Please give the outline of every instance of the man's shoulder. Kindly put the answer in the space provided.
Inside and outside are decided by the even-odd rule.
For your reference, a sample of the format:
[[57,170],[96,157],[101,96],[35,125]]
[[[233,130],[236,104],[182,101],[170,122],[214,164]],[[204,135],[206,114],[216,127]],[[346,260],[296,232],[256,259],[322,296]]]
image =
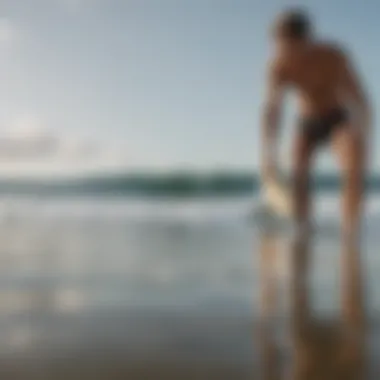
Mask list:
[[333,41],[322,41],[314,44],[314,51],[315,51],[320,55],[333,58],[340,60],[345,59],[348,54],[348,53],[345,46],[341,43]]

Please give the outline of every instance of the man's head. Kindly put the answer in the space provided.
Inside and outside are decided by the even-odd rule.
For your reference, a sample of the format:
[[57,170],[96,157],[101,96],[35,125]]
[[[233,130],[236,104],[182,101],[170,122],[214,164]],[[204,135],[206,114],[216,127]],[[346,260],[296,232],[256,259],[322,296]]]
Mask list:
[[280,49],[282,51],[292,51],[297,50],[301,47],[305,46],[310,40],[312,36],[312,23],[308,14],[303,9],[292,9],[281,13],[275,23],[273,33],[274,31],[274,37],[276,44]]

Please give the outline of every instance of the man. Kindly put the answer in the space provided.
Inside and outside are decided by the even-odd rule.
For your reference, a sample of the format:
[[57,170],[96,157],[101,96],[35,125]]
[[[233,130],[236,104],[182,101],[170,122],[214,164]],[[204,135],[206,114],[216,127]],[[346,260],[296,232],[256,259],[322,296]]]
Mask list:
[[343,176],[344,184],[342,209],[343,213],[343,236],[346,242],[356,245],[360,219],[364,180],[367,135],[370,128],[370,110],[369,103],[350,57],[342,48],[335,44],[316,41],[313,31],[313,25],[307,14],[300,10],[290,10],[280,15],[274,27],[275,55],[269,65],[269,73],[267,81],[268,92],[264,106],[263,129],[263,178],[274,178],[276,169],[276,140],[281,108],[285,91],[290,88],[295,89],[298,96],[299,120],[293,147],[293,203],[296,226],[299,236],[307,236],[309,224],[309,175],[313,160],[320,147],[328,144],[335,154]]

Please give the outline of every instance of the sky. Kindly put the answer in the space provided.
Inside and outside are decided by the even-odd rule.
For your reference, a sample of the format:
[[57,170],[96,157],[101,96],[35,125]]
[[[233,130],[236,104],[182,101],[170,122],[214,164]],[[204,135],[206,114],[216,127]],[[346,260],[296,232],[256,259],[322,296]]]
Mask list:
[[[309,0],[304,2],[240,0],[1,0],[0,5],[0,175],[20,175],[78,173],[89,171],[168,170],[180,169],[211,170],[223,168],[256,170],[258,164],[260,112],[264,85],[265,66],[271,50],[268,28],[277,13],[288,6],[307,4],[317,23],[317,31],[322,38],[341,42],[349,48],[372,97],[375,111],[380,100],[380,55],[377,41],[380,31],[378,16],[380,5],[373,0],[361,3],[350,0]],[[284,139],[282,156],[285,165],[289,156],[289,144],[295,114],[290,98],[283,134]],[[316,163],[321,170],[332,170],[336,165],[327,151]],[[380,152],[374,151],[371,169],[380,172]],[[380,134],[375,127],[373,145],[380,144]]]

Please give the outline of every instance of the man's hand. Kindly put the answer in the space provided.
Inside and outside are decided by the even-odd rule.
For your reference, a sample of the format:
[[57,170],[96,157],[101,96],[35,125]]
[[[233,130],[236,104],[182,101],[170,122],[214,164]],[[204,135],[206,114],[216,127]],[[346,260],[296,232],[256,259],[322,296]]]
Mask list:
[[263,161],[262,166],[262,175],[265,180],[268,180],[276,178],[276,176],[278,169],[277,159],[275,150],[275,146],[269,144],[266,145],[268,145],[265,149]]

